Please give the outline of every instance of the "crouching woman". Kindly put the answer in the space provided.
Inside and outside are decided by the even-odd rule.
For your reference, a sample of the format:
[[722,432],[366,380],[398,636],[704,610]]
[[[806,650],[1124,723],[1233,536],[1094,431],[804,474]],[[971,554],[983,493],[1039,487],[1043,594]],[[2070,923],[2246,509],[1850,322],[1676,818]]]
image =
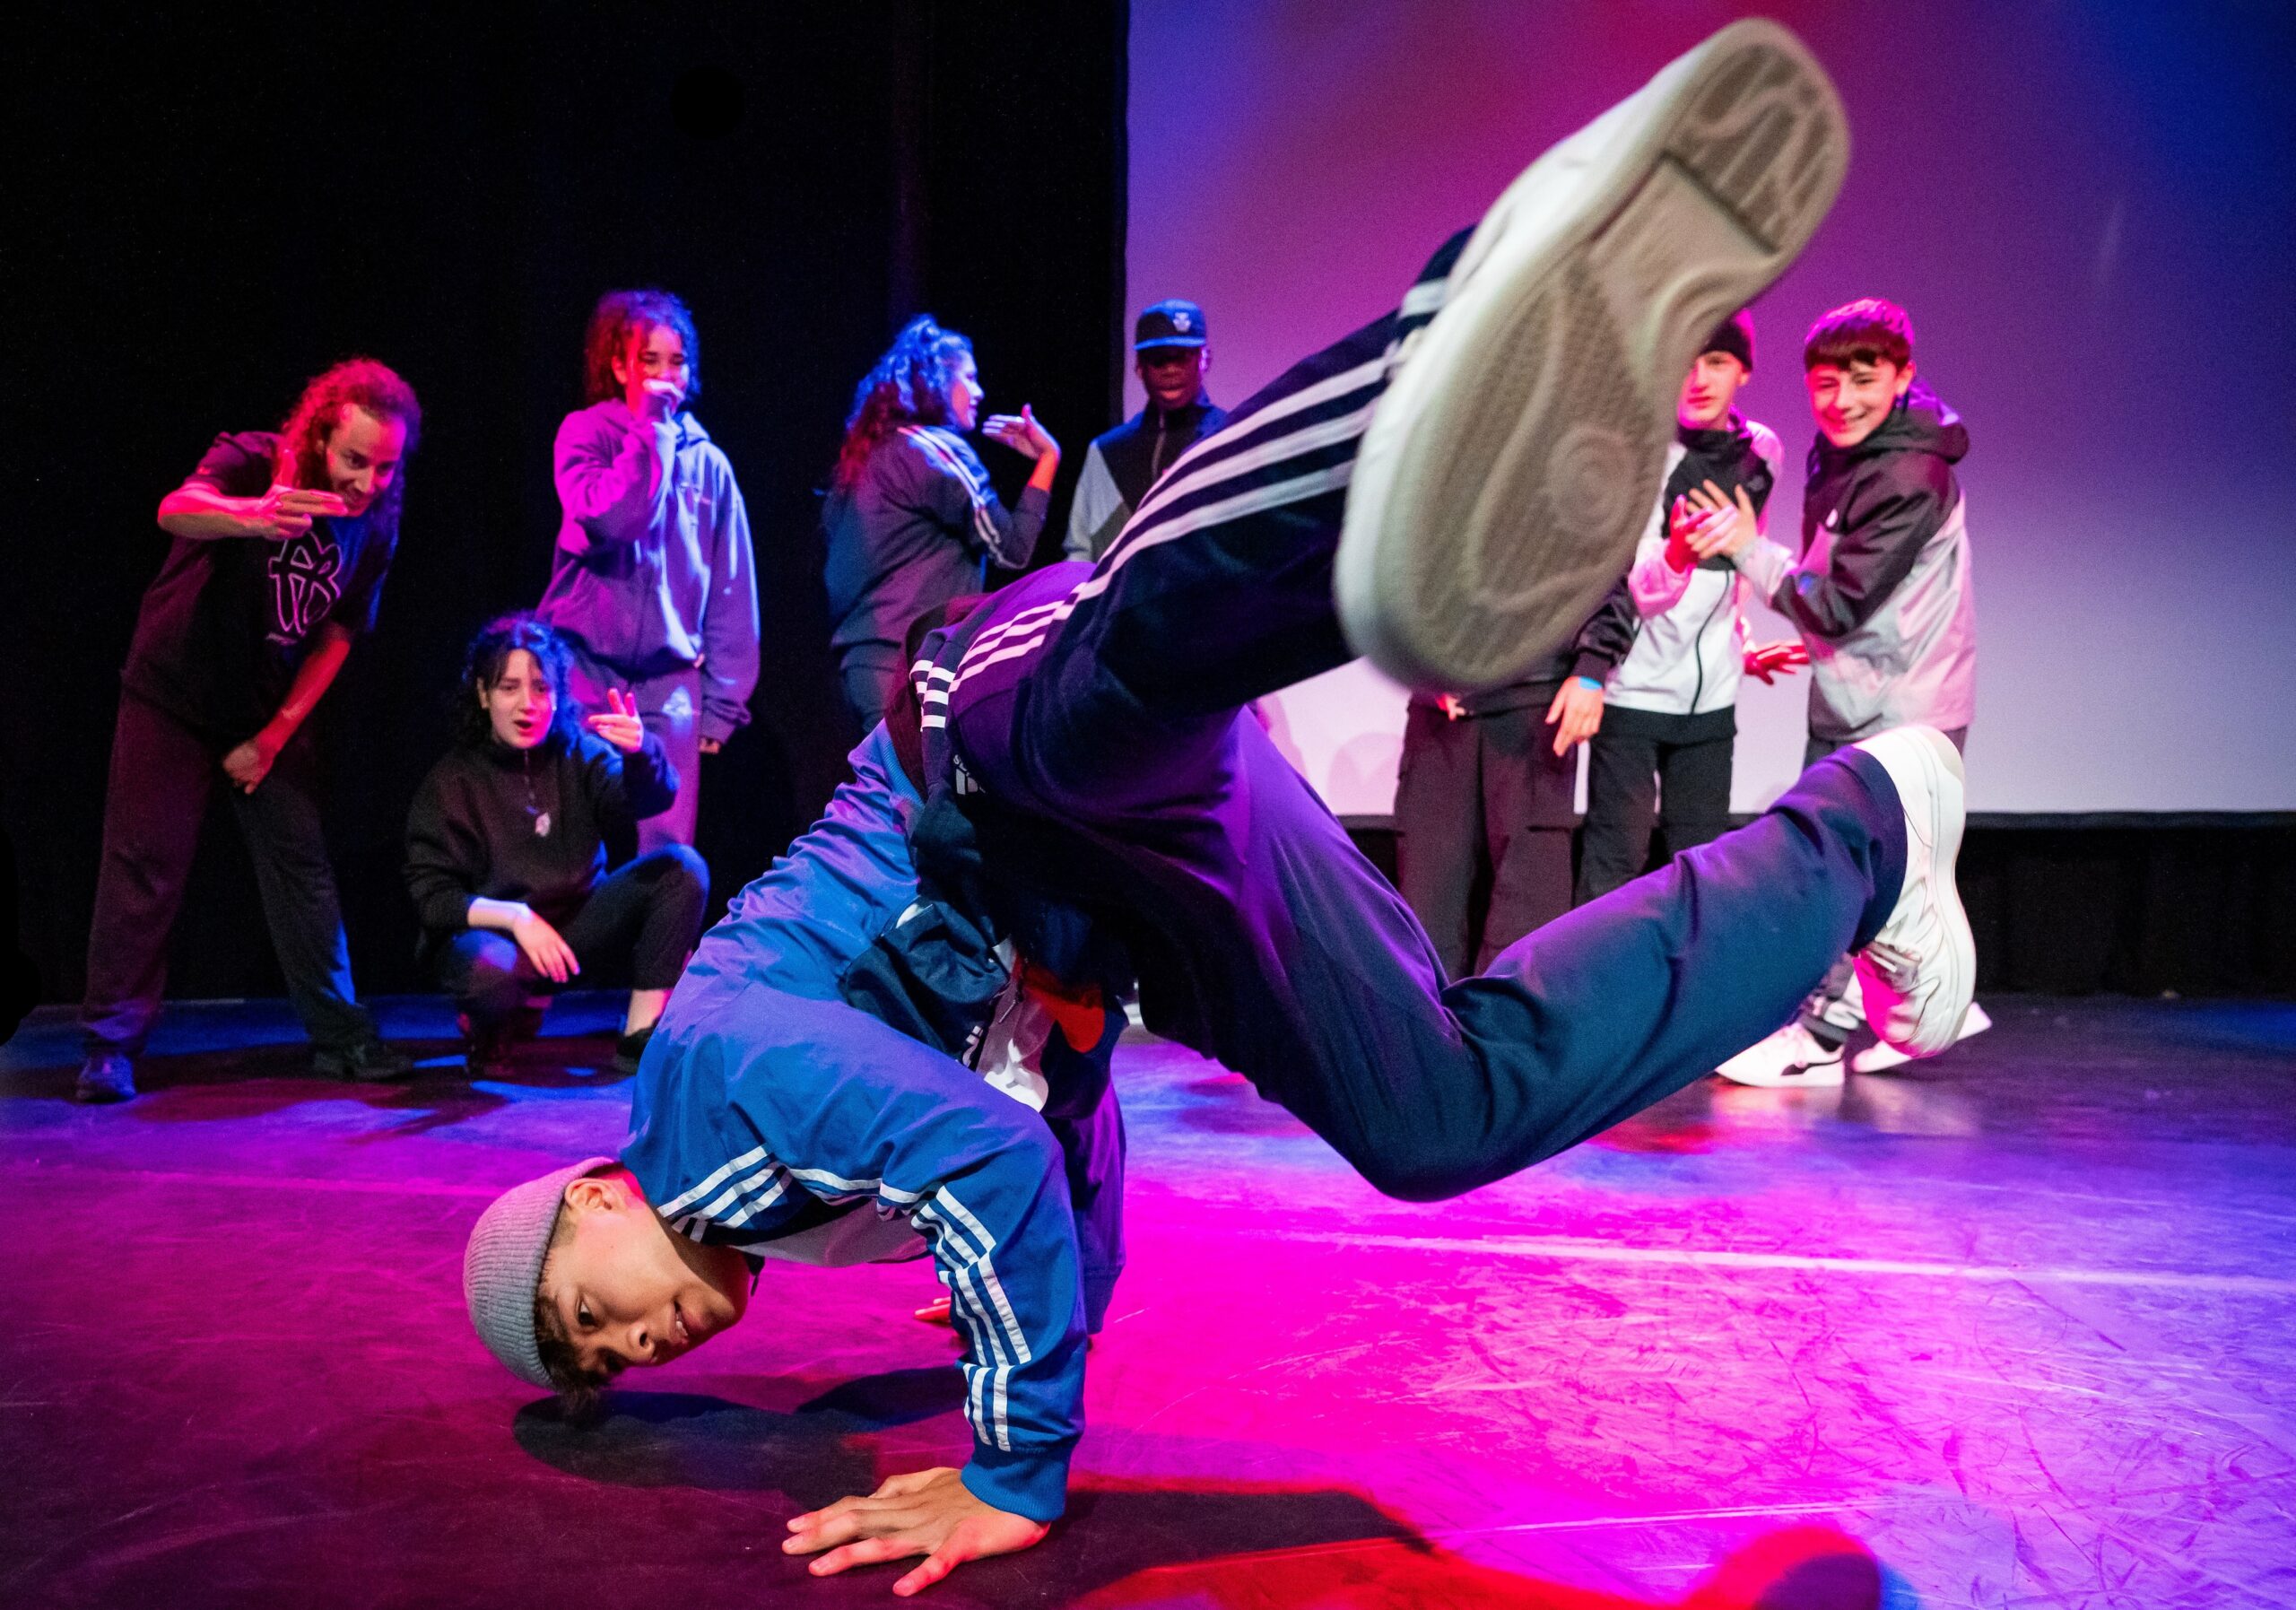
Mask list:
[[572,657],[563,639],[532,614],[515,614],[488,623],[470,643],[462,679],[457,742],[419,788],[408,820],[405,879],[422,927],[422,953],[457,1005],[472,1066],[498,1062],[510,1040],[538,1025],[538,1005],[595,962],[626,954],[634,984],[617,1049],[616,1066],[631,1072],[700,931],[709,884],[706,865],[690,846],[665,844],[609,873],[607,842],[673,805],[680,782],[659,742],[620,689],[608,690],[608,709],[586,716],[567,692]]

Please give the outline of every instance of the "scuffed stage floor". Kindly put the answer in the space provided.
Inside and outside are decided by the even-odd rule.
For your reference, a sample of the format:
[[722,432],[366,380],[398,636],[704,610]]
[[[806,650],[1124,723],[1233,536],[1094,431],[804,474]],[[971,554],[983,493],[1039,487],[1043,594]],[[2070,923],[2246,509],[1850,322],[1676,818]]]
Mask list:
[[[1834,1527],[1873,1549],[1891,1606],[2274,1606],[2296,1593],[2296,1007],[1998,999],[1996,1031],[1906,1077],[1852,1078],[1846,1092],[1770,1092],[1703,1083],[1576,1153],[1458,1203],[1420,1208],[1382,1200],[1240,1079],[1152,1040],[1124,1047],[1118,1066],[1133,1140],[1129,1269],[1096,1353],[1071,1519],[1033,1552],[963,1569],[924,1603],[1260,1607],[1680,1605],[1713,1570]],[[403,1088],[314,1080],[282,1006],[179,1008],[142,1071],[148,1095],[123,1110],[74,1107],[70,1023],[45,1014],[0,1055],[0,1602],[11,1606],[882,1606],[895,1571],[813,1581],[778,1551],[785,1518],[900,1470],[964,1457],[952,1335],[907,1317],[936,1291],[926,1265],[768,1272],[743,1328],[612,1398],[600,1423],[575,1430],[483,1355],[461,1313],[462,1237],[495,1189],[619,1139],[627,1088],[610,1075],[605,1003],[575,998],[512,1076],[473,1087],[444,1063]],[[448,1050],[438,1003],[386,1003],[387,1031]]]

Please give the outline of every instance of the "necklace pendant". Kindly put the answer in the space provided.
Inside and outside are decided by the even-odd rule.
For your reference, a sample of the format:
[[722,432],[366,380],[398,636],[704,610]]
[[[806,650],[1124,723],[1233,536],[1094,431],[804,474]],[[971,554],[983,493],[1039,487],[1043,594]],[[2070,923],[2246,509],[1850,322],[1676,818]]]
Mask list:
[[551,814],[547,810],[538,813],[534,822],[534,831],[538,837],[548,837],[552,824]]

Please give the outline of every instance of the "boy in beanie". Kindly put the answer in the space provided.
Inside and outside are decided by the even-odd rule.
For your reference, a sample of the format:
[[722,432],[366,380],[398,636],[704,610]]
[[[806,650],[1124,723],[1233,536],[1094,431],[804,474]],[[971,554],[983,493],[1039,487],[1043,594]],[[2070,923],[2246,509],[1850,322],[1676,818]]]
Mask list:
[[1754,328],[1743,309],[1714,328],[1683,379],[1665,481],[1627,581],[1637,617],[1630,649],[1607,681],[1602,723],[1590,742],[1587,795],[1577,900],[1581,905],[1641,875],[1656,821],[1668,857],[1716,838],[1726,828],[1735,730],[1735,708],[1743,670],[1764,680],[1808,662],[1800,643],[1749,646],[1742,605],[1751,588],[1726,557],[1698,560],[1688,545],[1689,534],[1709,508],[1744,506],[1758,530],[1766,528],[1767,504],[1783,463],[1778,436],[1736,412],[1735,399],[1753,371]]
[[[1803,553],[1798,562],[1735,509],[1710,508],[1690,545],[1701,560],[1726,556],[1762,597],[1801,629],[1813,665],[1805,765],[1873,734],[1913,722],[1942,730],[1960,751],[1974,713],[1976,646],[1966,501],[1954,468],[1969,450],[1969,432],[1960,418],[1916,372],[1913,326],[1903,308],[1870,297],[1835,309],[1816,320],[1805,341],[1805,381],[1819,436],[1810,452],[1803,515]],[[1865,1018],[1850,967],[1838,963],[1796,1019],[1718,1070],[1741,1083],[1810,1086],[1841,1083],[1843,1045]],[[1860,1058],[1859,1071],[1875,1071],[1900,1059],[1885,1049]],[[1961,1027],[1965,1036],[1988,1025],[1974,1007]]]
[[1762,819],[1528,936],[1480,977],[1447,984],[1424,932],[1248,710],[1252,699],[1350,658],[1352,637],[1407,679],[1466,688],[1508,682],[1571,632],[1628,565],[1681,372],[1711,323],[1781,273],[1831,203],[1847,150],[1839,104],[1814,62],[1774,23],[1729,27],[1519,180],[1445,273],[1413,285],[1398,309],[1279,377],[1160,483],[1100,561],[1039,570],[925,638],[901,699],[855,756],[856,782],[704,942],[647,1050],[622,1168],[596,1160],[512,1190],[481,1219],[465,1266],[468,1307],[490,1348],[529,1381],[593,1379],[675,1357],[740,1317],[746,1261],[800,1235],[913,1227],[931,1247],[962,1336],[972,1454],[964,1469],[913,1472],[793,1520],[787,1552],[819,1554],[815,1573],[925,1553],[893,1589],[913,1594],[967,1560],[1031,1545],[1058,1515],[1074,1439],[1093,1271],[1076,1163],[1107,1151],[1058,1136],[1053,1119],[1114,1127],[1103,1086],[1116,990],[1135,977],[1147,1025],[1249,1077],[1390,1196],[1430,1201],[1471,1190],[1563,1149],[1687,1083],[1787,1012],[1844,948],[1894,958],[1867,994],[1890,1039],[1926,1056],[1959,1025],[1974,962],[1951,878],[1960,821],[1957,755],[1934,731],[1887,732],[1815,765]]

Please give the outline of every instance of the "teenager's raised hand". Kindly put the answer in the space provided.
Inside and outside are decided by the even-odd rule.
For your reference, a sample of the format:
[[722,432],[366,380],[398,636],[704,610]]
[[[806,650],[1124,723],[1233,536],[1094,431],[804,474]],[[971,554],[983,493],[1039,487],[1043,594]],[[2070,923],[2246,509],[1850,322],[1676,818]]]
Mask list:
[[983,423],[983,431],[992,439],[1031,459],[1038,459],[1048,453],[1057,455],[1060,450],[1057,441],[1034,417],[1031,405],[1025,405],[1020,415],[1001,414],[989,416]]
[[855,1566],[925,1554],[926,1558],[893,1584],[893,1593],[905,1597],[919,1592],[966,1561],[1014,1552],[1033,1545],[1048,1534],[1047,1525],[993,1508],[966,1489],[956,1468],[941,1467],[891,1477],[868,1497],[850,1497],[790,1520],[784,1551],[792,1554],[822,1553],[808,1569],[817,1577],[835,1574]]
[[1689,537],[1690,546],[1700,560],[1719,554],[1727,558],[1739,553],[1758,533],[1758,516],[1744,486],[1736,488],[1730,499],[1726,500],[1710,481],[1701,489],[1694,489],[1689,497],[1698,499],[1701,491],[1710,495],[1701,505],[1700,522]]
[[544,977],[561,985],[580,971],[578,958],[554,927],[529,908],[522,908],[522,914],[515,918],[509,932],[530,965]]
[[1762,645],[1751,645],[1744,652],[1744,673],[1770,686],[1776,674],[1788,674],[1810,663],[1806,645],[1798,640],[1787,640]]
[[288,541],[307,532],[315,518],[343,516],[348,507],[338,494],[274,484],[259,497],[250,500],[241,517],[248,535],[270,541]]
[[586,723],[589,729],[608,743],[624,753],[634,753],[643,746],[644,727],[634,700],[617,688],[608,688],[607,692],[608,710],[589,715]]

